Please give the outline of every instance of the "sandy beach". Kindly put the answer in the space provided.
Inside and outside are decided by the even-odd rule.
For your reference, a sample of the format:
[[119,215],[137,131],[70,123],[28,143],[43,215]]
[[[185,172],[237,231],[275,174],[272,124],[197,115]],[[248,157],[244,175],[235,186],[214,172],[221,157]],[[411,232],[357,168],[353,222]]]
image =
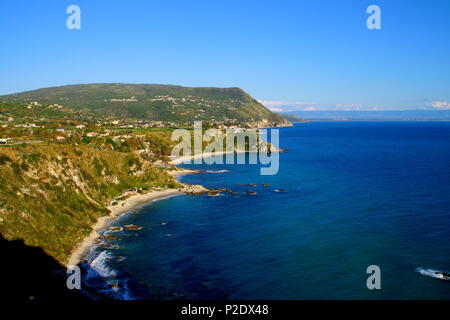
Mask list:
[[[205,153],[194,155],[182,156],[178,158],[174,159],[170,161],[169,162],[170,165],[177,165],[182,164],[185,162],[189,164],[190,164],[192,160],[198,159],[200,158],[202,159],[212,157],[222,156],[224,155],[234,153],[232,154],[250,153],[247,151],[220,151],[216,152],[213,152]],[[284,152],[281,150],[275,149],[277,150],[272,151],[273,153],[278,152]]]
[[[99,232],[103,229],[112,221],[123,214],[153,201],[175,195],[179,194],[183,194],[183,190],[172,188],[174,189],[168,189],[153,191],[143,194],[136,194],[131,196],[124,200],[117,201],[117,205],[106,207],[110,210],[110,214],[99,218],[93,226],[92,232],[80,243],[76,247],[72,252],[67,262],[66,266],[70,266],[77,265],[81,260],[87,249],[95,244],[95,240],[101,236]],[[173,177],[178,177],[183,175],[199,173],[202,171],[180,168],[166,172]]]
[[[153,201],[182,193],[179,189],[164,189],[166,190],[153,191],[143,194],[137,194],[121,201],[117,201],[118,205],[106,207],[112,212],[110,214],[99,218],[93,227],[92,231],[72,252],[67,262],[67,266],[73,266],[78,264],[86,250],[94,244],[94,241],[100,237],[99,231],[103,229],[112,221],[121,215],[131,210]],[[191,172],[184,172],[193,170],[183,170],[178,174],[187,174]]]
[[[100,237],[99,231],[103,229],[112,221],[121,215],[127,212],[137,208],[147,203],[170,196],[184,193],[179,189],[164,189],[166,190],[153,191],[143,194],[135,194],[124,200],[117,201],[118,205],[106,207],[110,210],[110,214],[106,216],[100,217],[94,225],[91,233],[78,244],[71,254],[66,265],[69,266],[77,265],[81,260],[87,249],[95,244],[95,240]],[[234,151],[222,151],[220,152],[203,153],[198,155],[183,156],[169,162],[170,165],[174,165],[181,164],[185,162],[189,162],[195,159],[212,157],[216,156],[220,156],[231,153],[237,153]],[[200,173],[204,171],[179,168],[166,172],[173,177],[178,177],[183,175],[190,174]]]
[[174,165],[181,164],[185,162],[191,163],[189,162],[195,159],[212,157],[217,156],[221,156],[225,154],[233,153],[237,153],[234,151],[219,151],[221,152],[216,152],[204,153],[195,155],[183,156],[170,161],[169,164]]
[[202,171],[198,170],[194,170],[181,168],[177,168],[179,169],[177,170],[166,171],[168,174],[174,177],[177,177],[188,174],[202,173]]
[[[79,264],[87,249],[95,244],[95,240],[100,237],[100,231],[106,227],[109,223],[121,215],[139,207],[147,203],[170,196],[184,193],[179,189],[164,189],[166,190],[153,191],[143,194],[135,194],[124,200],[117,201],[118,205],[106,207],[110,210],[110,214],[106,216],[100,217],[94,225],[91,233],[78,244],[71,254],[66,265],[67,267]],[[228,153],[235,153],[234,151],[232,152],[226,152],[204,153],[198,155],[184,156],[180,157],[169,162],[170,165],[174,165],[200,158],[204,158],[217,156],[221,156]],[[166,172],[173,177],[178,177],[183,175],[190,174],[200,173],[203,171],[180,168]]]

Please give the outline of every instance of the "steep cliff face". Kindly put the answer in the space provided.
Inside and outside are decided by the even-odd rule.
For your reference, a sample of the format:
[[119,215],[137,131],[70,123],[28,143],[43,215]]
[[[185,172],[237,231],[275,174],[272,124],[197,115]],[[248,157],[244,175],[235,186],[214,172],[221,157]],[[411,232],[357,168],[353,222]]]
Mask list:
[[105,207],[112,198],[131,188],[150,189],[156,187],[175,187],[179,184],[169,175],[134,153],[123,153],[112,151],[100,151],[88,146],[52,145],[39,144],[39,146],[0,148],[0,232],[7,240],[22,239],[28,245],[40,247],[63,264],[75,245],[91,231],[91,227],[98,218],[109,213]]

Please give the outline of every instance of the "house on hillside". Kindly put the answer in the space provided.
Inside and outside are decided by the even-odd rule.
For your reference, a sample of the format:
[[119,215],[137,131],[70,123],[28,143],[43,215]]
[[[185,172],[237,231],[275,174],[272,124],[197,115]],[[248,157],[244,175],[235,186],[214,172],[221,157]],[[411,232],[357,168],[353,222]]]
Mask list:
[[88,137],[94,137],[98,136],[98,133],[96,132],[89,132],[85,135]]
[[2,145],[6,144],[11,143],[13,142],[12,138],[1,138],[0,141],[0,145]]

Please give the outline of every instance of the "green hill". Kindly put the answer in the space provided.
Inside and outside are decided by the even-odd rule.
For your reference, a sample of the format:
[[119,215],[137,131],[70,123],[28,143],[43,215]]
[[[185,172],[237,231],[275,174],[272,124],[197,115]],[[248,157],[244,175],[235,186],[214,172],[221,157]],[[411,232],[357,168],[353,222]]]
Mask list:
[[279,115],[290,122],[294,123],[295,122],[307,122],[304,119],[297,116],[293,114],[287,113],[279,113]]
[[285,126],[291,124],[279,115],[273,113],[258,102],[240,88],[185,87],[170,85],[136,84],[82,84],[47,88],[0,96],[0,101],[5,101],[26,103],[35,102],[42,104],[57,104],[80,111],[91,112],[100,115],[122,118],[130,118],[148,120],[183,122],[191,122],[195,120],[201,120],[234,124],[239,123],[248,123],[255,126]]

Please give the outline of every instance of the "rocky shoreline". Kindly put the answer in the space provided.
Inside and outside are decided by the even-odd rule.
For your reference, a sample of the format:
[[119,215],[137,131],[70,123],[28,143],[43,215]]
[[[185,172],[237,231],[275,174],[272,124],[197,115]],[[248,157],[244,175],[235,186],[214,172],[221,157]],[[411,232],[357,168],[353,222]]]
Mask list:
[[[130,211],[148,203],[169,197],[182,194],[189,194],[194,195],[207,193],[209,190],[200,185],[193,185],[183,184],[183,188],[173,188],[158,190],[154,190],[147,193],[141,194],[138,193],[120,201],[116,201],[111,205],[106,208],[110,211],[110,214],[106,216],[100,217],[94,225],[93,229],[89,235],[83,239],[83,241],[72,251],[66,264],[67,267],[78,265],[81,261],[87,250],[98,242],[101,237],[101,231],[107,227],[107,225],[120,216]],[[175,177],[187,174],[200,173],[201,171],[176,168],[168,173]]]
[[[107,208],[111,214],[99,218],[93,226],[93,229],[89,235],[83,239],[83,241],[73,249],[66,264],[67,267],[78,265],[89,248],[98,243],[101,236],[100,232],[106,228],[108,224],[122,215],[148,203],[172,196],[183,194],[197,195],[204,194],[210,196],[215,196],[221,193],[225,193],[236,194],[237,192],[227,189],[214,189],[210,190],[200,185],[196,185],[182,184],[183,188],[174,188],[155,190],[145,193],[137,193],[125,199],[111,203]],[[183,175],[190,174],[204,173],[206,171],[198,170],[193,170],[175,167],[174,165],[182,163],[187,160],[191,160],[199,157],[204,158],[214,156],[218,156],[226,154],[226,152],[218,152],[214,153],[204,153],[200,155],[182,157],[171,161],[165,165],[174,167],[166,172],[175,178]],[[273,152],[284,152],[282,148]],[[253,195],[257,192],[247,192],[247,194]],[[285,192],[283,190],[276,192]]]

